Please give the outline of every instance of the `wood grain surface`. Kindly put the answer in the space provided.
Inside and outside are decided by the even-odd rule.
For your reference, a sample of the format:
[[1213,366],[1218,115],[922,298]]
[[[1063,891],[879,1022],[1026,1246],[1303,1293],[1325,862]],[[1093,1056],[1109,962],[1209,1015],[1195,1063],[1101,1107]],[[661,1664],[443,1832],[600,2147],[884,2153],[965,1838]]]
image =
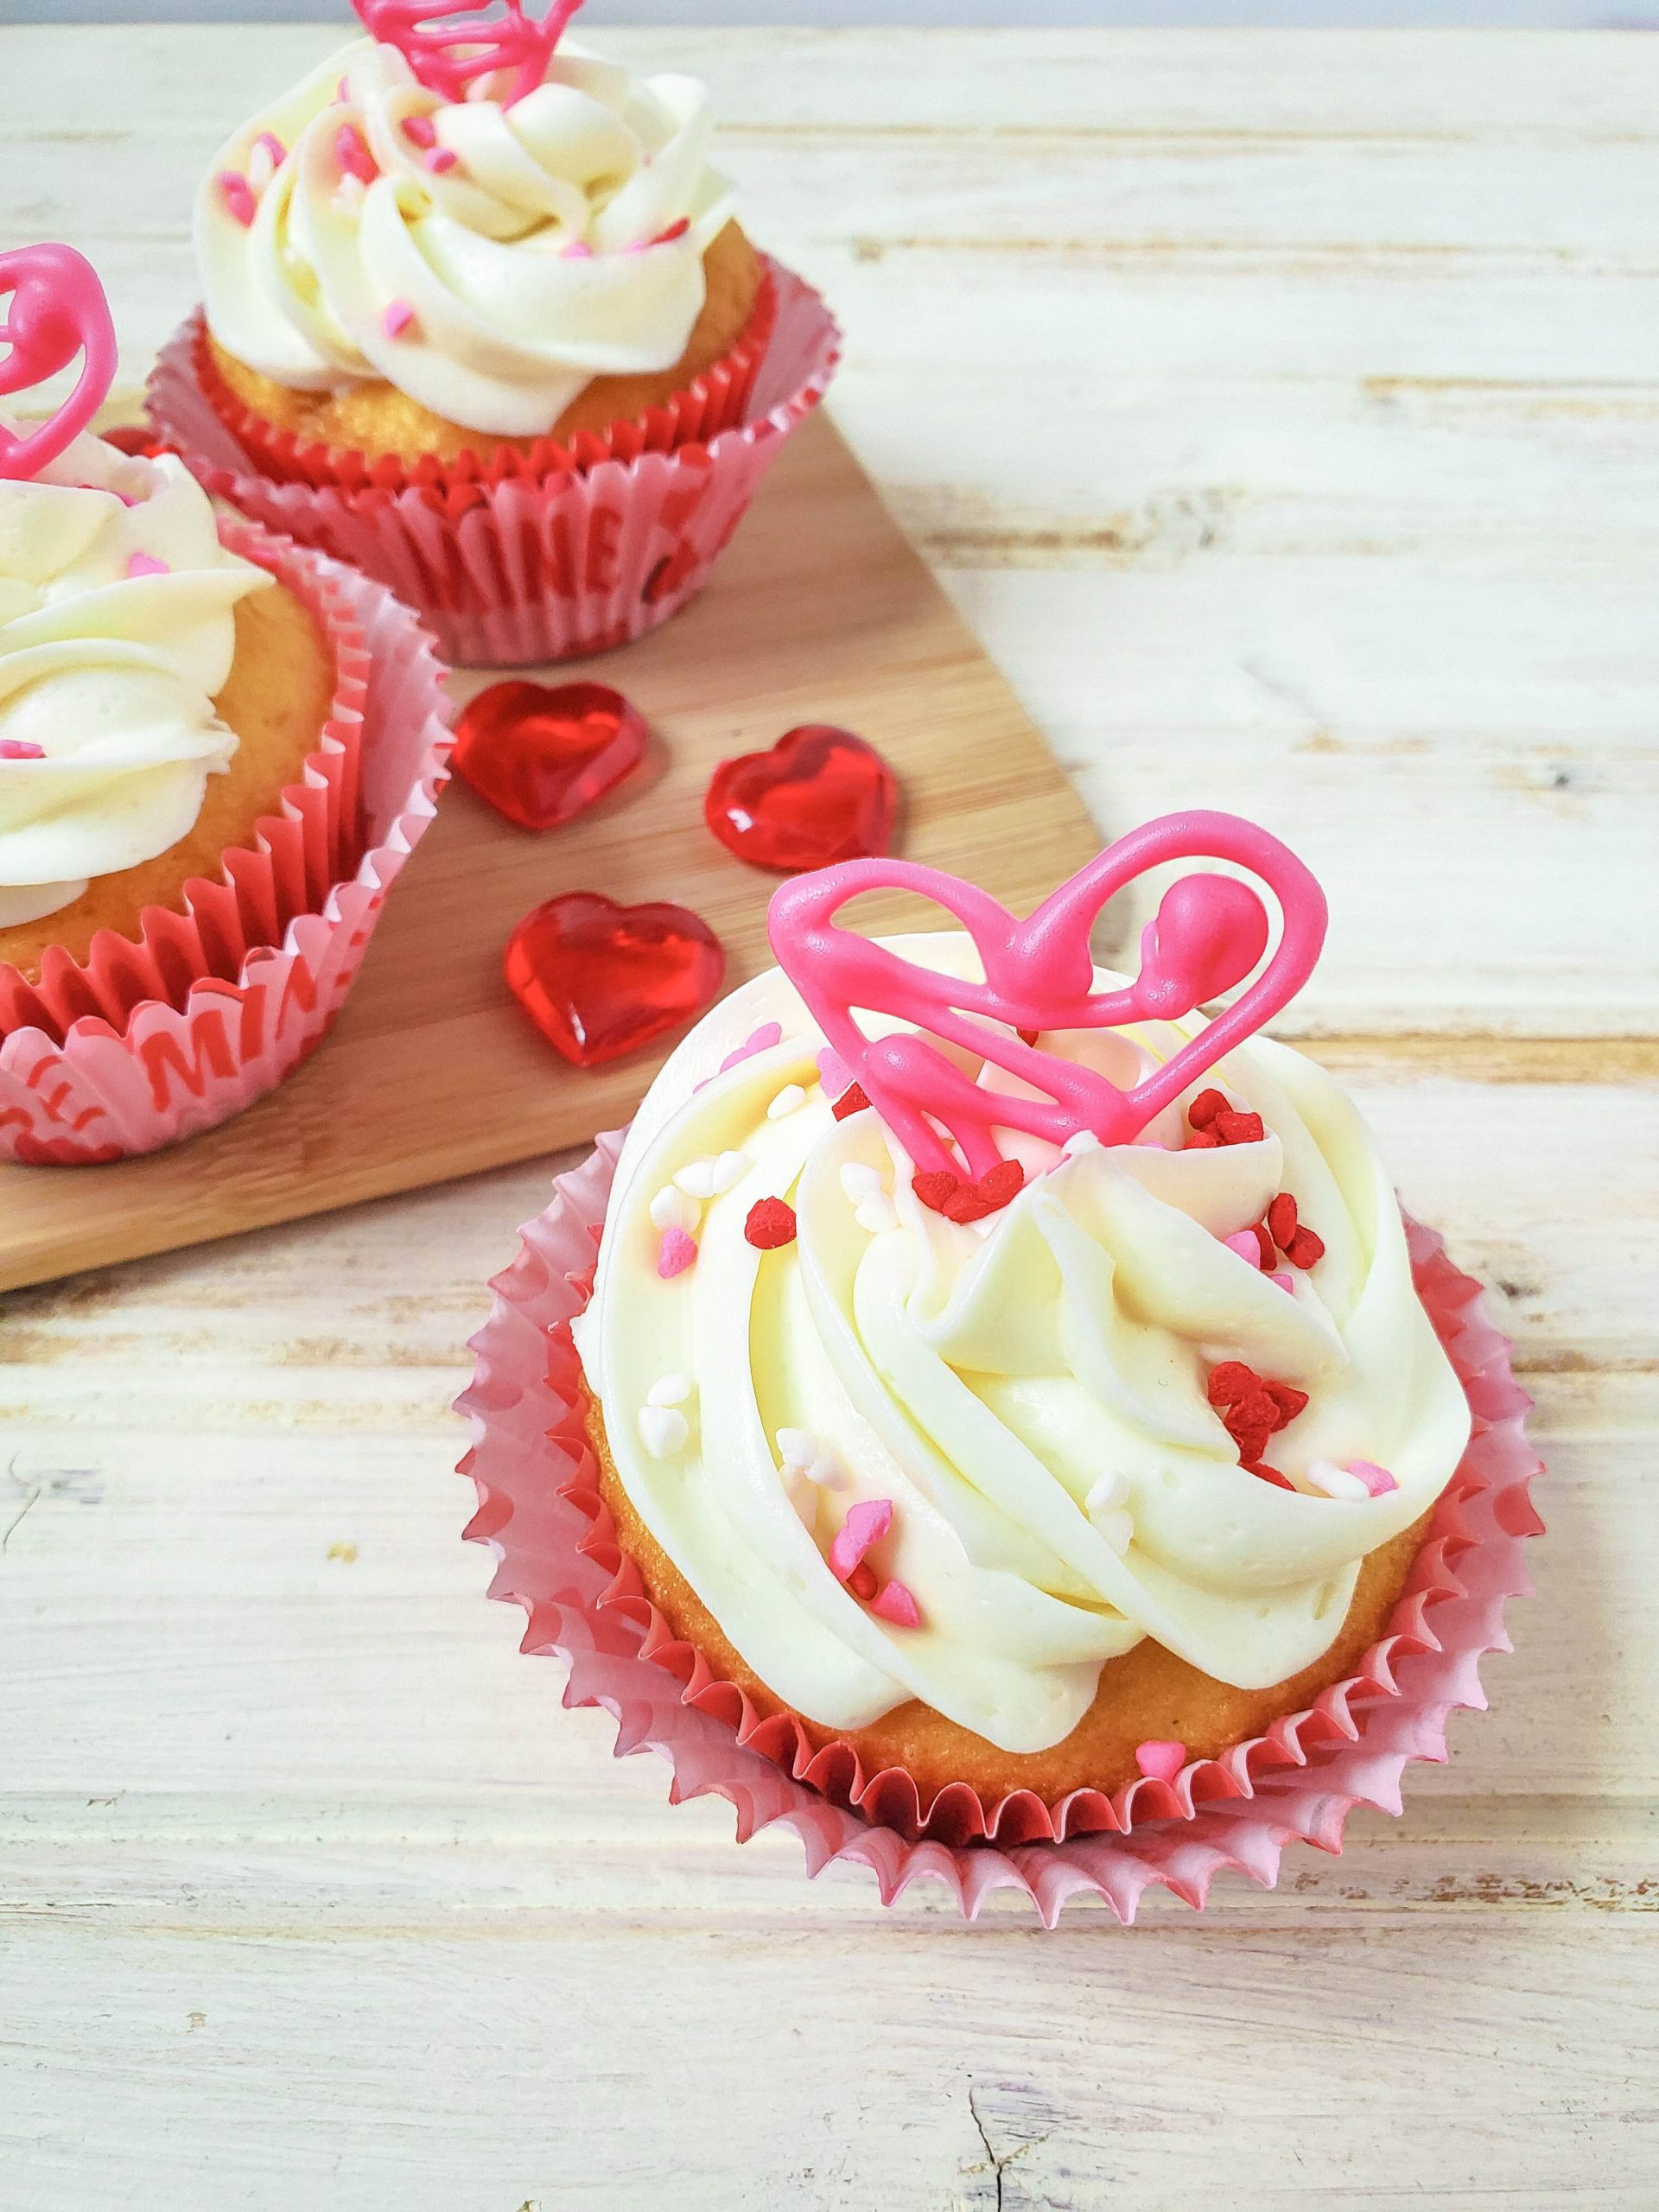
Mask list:
[[[735,1846],[723,1805],[671,1806],[652,1756],[614,1763],[604,1716],[559,1709],[557,1669],[517,1656],[514,1618],[482,1600],[489,1562],[455,1541],[471,1493],[451,1474],[467,1337],[559,1157],[11,1295],[0,1328],[0,2207],[429,2212],[1171,2212],[1445,2205],[1463,2212],[1649,2212],[1659,2200],[1659,931],[1655,931],[1659,43],[1636,37],[699,35],[618,36],[615,50],[709,77],[756,235],[826,289],[851,334],[833,410],[861,462],[1078,781],[1103,835],[1193,802],[1255,810],[1306,853],[1333,893],[1332,943],[1297,1020],[1374,1121],[1407,1201],[1485,1281],[1537,1405],[1547,1535],[1483,1713],[1455,1721],[1450,1765],[1411,1772],[1404,1820],[1357,1816],[1341,1858],[1294,1852],[1274,1893],[1224,1880],[1202,1917],[1154,1898],[1131,1932],[1083,1909],[1048,1937],[1006,1900],[967,1929],[924,1891],[885,1912],[856,1871],[807,1880],[786,1838]],[[66,234],[105,261],[135,377],[189,296],[188,195],[222,130],[329,49],[323,29],[0,34],[3,235]]]
[[[860,731],[892,761],[905,792],[900,850],[983,884],[1023,912],[1097,848],[1087,811],[1001,677],[897,527],[821,410],[787,447],[710,586],[687,613],[638,645],[589,663],[517,673],[555,683],[587,678],[622,687],[651,722],[653,747],[639,771],[607,800],[560,831],[538,835],[518,830],[457,779],[394,892],[336,1030],[301,1071],[245,1115],[187,1146],[101,1167],[0,1166],[0,1290],[451,1179],[580,1142],[625,1121],[671,1044],[595,1071],[573,1069],[539,1037],[505,987],[501,952],[516,922],[556,892],[598,889],[623,904],[671,899],[700,914],[721,936],[734,984],[767,963],[765,909],[778,878],[738,862],[705,828],[701,807],[709,773],[724,756],[763,749],[798,724],[830,721]],[[463,700],[495,678],[495,672],[459,672],[452,682]],[[887,901],[887,919],[902,927],[905,903]]]

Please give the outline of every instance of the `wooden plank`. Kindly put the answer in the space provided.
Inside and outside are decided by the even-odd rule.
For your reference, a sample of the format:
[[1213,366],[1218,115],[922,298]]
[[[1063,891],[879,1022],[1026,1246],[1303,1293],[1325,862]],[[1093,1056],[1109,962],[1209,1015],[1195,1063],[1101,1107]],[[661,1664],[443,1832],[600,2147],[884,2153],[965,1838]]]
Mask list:
[[[541,838],[517,830],[461,786],[453,787],[393,896],[337,1031],[303,1069],[252,1110],[184,1147],[98,1168],[0,1167],[0,1289],[431,1183],[567,1146],[624,1120],[665,1050],[591,1071],[573,1070],[542,1041],[510,998],[500,952],[516,920],[557,889],[600,888],[623,903],[672,898],[702,915],[722,938],[734,983],[766,963],[764,910],[776,880],[734,861],[702,823],[707,776],[725,754],[762,747],[798,723],[830,721],[859,730],[881,748],[904,781],[904,850],[987,885],[1022,911],[1096,849],[1089,818],[1017,702],[897,529],[826,418],[819,416],[789,448],[709,591],[683,617],[594,671],[625,688],[652,723],[656,756],[639,779],[563,830]],[[467,696],[490,678],[460,678]]]

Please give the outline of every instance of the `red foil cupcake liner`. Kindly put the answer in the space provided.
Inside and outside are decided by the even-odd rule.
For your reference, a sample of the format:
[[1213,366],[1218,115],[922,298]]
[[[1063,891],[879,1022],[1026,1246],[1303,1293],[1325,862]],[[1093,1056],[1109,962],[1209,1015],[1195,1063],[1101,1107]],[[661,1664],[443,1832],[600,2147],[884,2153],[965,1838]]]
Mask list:
[[149,381],[146,403],[158,436],[177,449],[207,487],[266,525],[330,553],[380,580],[423,615],[448,658],[465,664],[505,666],[572,658],[613,648],[652,630],[688,602],[702,587],[785,440],[821,400],[839,359],[840,332],[820,297],[797,276],[767,263],[772,321],[760,357],[707,404],[717,413],[729,404],[735,418],[726,427],[659,448],[645,430],[617,431],[601,458],[546,475],[463,476],[453,464],[392,489],[377,481],[289,481],[271,475],[221,418],[199,376],[200,316],[188,322],[165,346]]
[[461,1468],[476,1484],[480,1507],[466,1533],[497,1556],[490,1594],[524,1608],[524,1650],[561,1656],[569,1667],[566,1704],[604,1707],[616,1720],[618,1756],[650,1745],[671,1762],[672,1800],[714,1792],[733,1803],[740,1840],[779,1822],[801,1838],[810,1874],[837,1858],[869,1866],[887,1904],[924,1877],[942,1881],[970,1919],[994,1889],[1014,1888],[1031,1899],[1047,1926],[1074,1892],[1099,1896],[1127,1923],[1147,1885],[1160,1885],[1198,1910],[1217,1871],[1230,1867],[1270,1888],[1286,1845],[1297,1838],[1338,1853],[1347,1815],[1359,1802],[1399,1814],[1402,1769],[1414,1759],[1445,1760],[1446,1718],[1454,1708],[1484,1707],[1478,1668],[1485,1652],[1510,1649],[1502,1616],[1507,1599],[1530,1592],[1522,1546],[1542,1529],[1528,1492],[1540,1465],[1523,1433],[1529,1401],[1512,1376],[1509,1344],[1486,1320],[1479,1285],[1454,1268],[1434,1234],[1407,1219],[1416,1287],[1467,1394],[1475,1421],[1471,1446],[1440,1502],[1386,1633],[1351,1676],[1258,1738],[1187,1766],[1171,1783],[1141,1778],[1115,1793],[1076,1791],[1052,1806],[1024,1791],[987,1806],[967,1784],[953,1785],[925,1807],[902,1770],[868,1776],[849,1745],[814,1751],[788,1717],[759,1719],[745,1694],[671,1633],[617,1545],[581,1416],[581,1372],[569,1325],[586,1304],[621,1134],[611,1134],[577,1171],[558,1180],[553,1205],[524,1229],[518,1257],[493,1283],[493,1315],[474,1339],[475,1379],[460,1401],[475,1440]]
[[226,525],[224,543],[270,569],[316,616],[335,661],[336,696],[302,781],[283,791],[280,811],[259,821],[249,849],[226,853],[226,880],[189,884],[182,912],[156,907],[142,914],[137,941],[101,931],[84,963],[48,952],[38,983],[0,967],[0,1157],[29,1164],[91,1164],[154,1150],[219,1124],[274,1088],[327,1033],[357,971],[391,884],[433,814],[451,743],[442,669],[415,616],[378,582],[256,527]]

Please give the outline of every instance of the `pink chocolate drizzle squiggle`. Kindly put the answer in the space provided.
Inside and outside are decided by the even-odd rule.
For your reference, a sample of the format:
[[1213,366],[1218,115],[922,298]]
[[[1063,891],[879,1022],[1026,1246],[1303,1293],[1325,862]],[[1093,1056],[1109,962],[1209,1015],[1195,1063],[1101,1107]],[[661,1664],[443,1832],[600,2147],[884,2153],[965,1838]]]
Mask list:
[[0,298],[11,295],[0,338],[11,350],[0,365],[0,397],[34,387],[67,368],[79,353],[85,356],[81,373],[73,391],[48,420],[24,435],[0,423],[0,479],[29,480],[59,455],[88,426],[108,395],[117,365],[116,339],[107,301],[97,274],[81,255],[63,244],[46,243],[0,254]]
[[[950,1171],[960,1165],[938,1131],[945,1130],[975,1178],[997,1165],[996,1129],[1014,1128],[1060,1144],[1086,1130],[1108,1144],[1128,1143],[1187,1086],[1284,1007],[1310,975],[1324,941],[1327,908],[1316,879],[1277,838],[1235,816],[1199,810],[1162,817],[1125,836],[1057,890],[1024,922],[980,889],[919,864],[879,859],[849,862],[787,882],[772,899],[767,930],[777,957],[833,1048],[920,1168]],[[1268,911],[1256,892],[1230,876],[1190,874],[1173,885],[1142,936],[1141,973],[1126,990],[1094,992],[1090,928],[1113,895],[1152,867],[1189,858],[1220,859],[1244,868],[1273,891],[1284,918],[1280,946],[1251,988],[1141,1083],[1126,1091],[1099,1072],[1058,1058],[971,1016],[1032,1032],[1099,1029],[1146,1019],[1176,1020],[1244,981],[1262,958],[1270,937]],[[916,968],[898,952],[836,925],[836,913],[856,895],[884,888],[915,893],[947,911],[972,937],[986,975],[982,984]],[[940,1043],[988,1060],[1045,1095],[1033,1098],[987,1090],[950,1061]],[[855,1009],[917,1025],[870,1040],[858,1028]]]

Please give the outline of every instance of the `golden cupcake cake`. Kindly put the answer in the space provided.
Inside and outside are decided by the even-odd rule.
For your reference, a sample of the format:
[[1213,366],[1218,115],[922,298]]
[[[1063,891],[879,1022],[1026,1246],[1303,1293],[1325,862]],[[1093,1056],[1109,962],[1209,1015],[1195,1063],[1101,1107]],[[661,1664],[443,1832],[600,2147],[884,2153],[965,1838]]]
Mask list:
[[[805,1746],[850,1745],[867,1776],[901,1769],[921,1805],[964,1783],[989,1807],[1022,1789],[1047,1802],[1180,1775],[1308,1707],[1384,1635],[1435,1506],[1470,1444],[1471,1406],[1416,1288],[1401,1209],[1370,1134],[1338,1082],[1300,1052],[1257,1033],[1306,977],[1323,937],[1325,908],[1314,881],[1276,840],[1227,816],[1190,815],[1149,824],[1020,922],[973,888],[899,861],[855,862],[787,884],[773,903],[771,936],[780,962],[707,1016],[653,1083],[617,1161],[590,1302],[575,1322],[589,1440],[619,1547],[664,1624],[760,1715],[791,1715]],[[1235,870],[1185,874],[1163,898],[1132,977],[1093,967],[1088,931],[1101,906],[1146,868],[1199,858]],[[949,910],[961,931],[871,941],[841,919],[846,901],[871,888],[918,892]],[[1273,891],[1282,925],[1274,946],[1267,906],[1240,870]]]
[[[447,44],[410,28],[406,11],[364,0],[358,11],[381,35],[355,41],[243,125],[219,148],[198,192],[194,229],[207,317],[202,388],[267,467],[324,454],[359,464],[536,455],[665,408],[763,335],[771,290],[762,261],[734,218],[732,189],[709,162],[713,122],[706,88],[682,73],[638,74],[559,36],[569,7],[538,27],[510,10],[505,44],[480,52],[463,41],[484,35],[461,14]],[[705,405],[690,418],[705,435],[714,419]]]

